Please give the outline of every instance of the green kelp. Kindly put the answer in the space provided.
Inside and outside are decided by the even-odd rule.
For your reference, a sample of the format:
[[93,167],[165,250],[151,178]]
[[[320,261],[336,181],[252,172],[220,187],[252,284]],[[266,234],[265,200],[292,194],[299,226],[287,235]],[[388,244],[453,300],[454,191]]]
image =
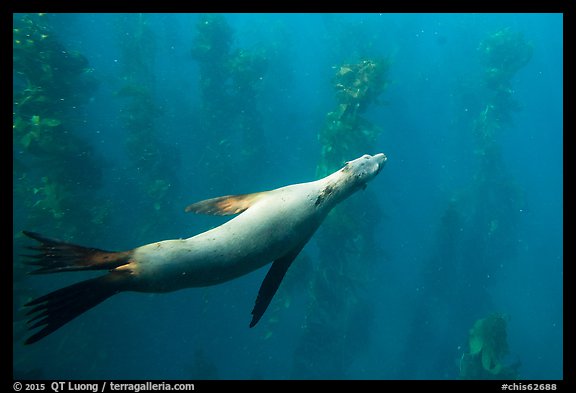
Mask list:
[[533,53],[533,46],[527,42],[521,32],[514,32],[511,28],[507,27],[492,34],[481,42],[478,49],[486,66],[484,72],[485,83],[488,88],[495,90],[503,90],[510,89],[511,81],[512,77],[522,68],[528,64],[532,57]]
[[[316,237],[319,248],[319,260],[308,285],[310,302],[308,308],[304,330],[295,354],[293,378],[345,378],[352,359],[369,346],[374,317],[373,304],[365,295],[372,282],[371,272],[377,262],[374,256],[380,251],[373,238],[373,233],[381,215],[377,199],[368,189],[361,198],[346,201],[346,208],[336,208],[328,217]],[[317,169],[317,176],[324,176],[336,170],[346,161],[360,154],[377,151],[376,142],[382,130],[363,116],[366,111],[386,89],[389,61],[365,59],[356,63],[337,66],[333,81],[336,99],[336,108],[327,114],[325,125],[318,134],[322,149]]]
[[513,365],[506,365],[502,363],[509,351],[507,339],[507,323],[506,319],[503,315],[495,313],[485,318],[480,319],[475,322],[469,334],[469,351],[462,356],[460,363],[460,379],[517,379],[517,370],[520,365],[517,363]]
[[495,130],[500,128],[503,124],[511,122],[511,115],[513,111],[520,109],[518,102],[514,99],[514,92],[512,81],[517,72],[528,64],[532,57],[533,51],[533,46],[525,40],[522,32],[515,32],[508,28],[504,28],[490,35],[480,43],[478,50],[484,65],[484,84],[490,93],[491,97],[478,118],[476,124],[476,131],[482,139],[493,139]]
[[336,98],[337,102],[336,109],[327,114],[325,126],[319,134],[319,138],[322,148],[321,161],[318,167],[318,176],[325,176],[338,168],[351,156],[360,152],[370,150],[374,145],[376,140],[380,133],[380,129],[361,116],[368,107],[383,93],[387,86],[387,77],[389,62],[385,60],[376,61],[372,60],[364,60],[356,64],[345,64],[337,68],[333,81],[333,85],[336,91]]
[[[79,236],[95,238],[105,232],[110,204],[98,195],[102,177],[102,161],[83,132],[86,121],[85,107],[89,102],[98,84],[88,60],[83,54],[68,47],[61,42],[52,24],[54,15],[44,14],[14,14],[13,22],[13,234],[14,249],[20,249],[25,246],[21,229],[43,230],[64,239]],[[21,341],[27,329],[22,306],[37,296],[29,280],[29,266],[23,265],[18,252],[13,257],[13,343]],[[15,369],[27,370],[29,358],[24,355]]]
[[[103,206],[94,200],[94,192],[101,183],[101,164],[89,142],[76,132],[84,120],[83,106],[88,103],[97,86],[97,81],[87,58],[77,51],[68,48],[60,42],[51,24],[51,16],[46,14],[15,14],[13,20],[13,134],[14,164],[14,196],[22,209],[26,211],[27,217],[21,224],[32,227],[49,223],[52,230],[61,229],[60,236],[65,237],[72,235],[76,229],[75,215],[90,219],[92,215],[91,206]],[[77,204],[80,198],[86,203]]]
[[520,69],[527,65],[532,57],[533,47],[524,38],[522,32],[514,32],[509,28],[504,28],[490,35],[480,43],[479,48],[484,64],[484,81],[486,92],[481,111],[473,122],[473,131],[476,138],[475,152],[479,160],[479,167],[474,177],[475,182],[471,186],[469,200],[475,218],[474,228],[481,230],[480,243],[485,245],[486,256],[492,256],[494,265],[498,259],[510,259],[517,244],[516,237],[519,215],[522,210],[521,194],[515,182],[508,173],[498,139],[504,128],[512,126],[512,114],[521,107],[514,97],[513,78]]
[[163,133],[162,123],[159,119],[162,113],[156,99],[156,81],[154,67],[158,56],[156,36],[149,24],[149,14],[123,14],[118,16],[118,44],[120,48],[121,84],[115,95],[121,103],[120,118],[126,134],[126,152],[136,177],[137,187],[143,197],[141,202],[149,206],[148,211],[156,215],[154,220],[147,220],[135,226],[145,232],[163,222],[167,223],[169,219],[161,210],[169,199],[168,194],[177,182],[178,157],[173,148],[163,140]]
[[[196,24],[196,28],[197,34],[194,39],[191,52],[193,58],[201,62],[216,62],[215,66],[218,66],[226,61],[229,54],[233,38],[233,32],[223,15],[218,14],[201,14]],[[213,82],[218,83],[215,79]]]
[[16,139],[25,149],[35,149],[40,153],[45,150],[50,150],[62,133],[63,119],[71,117],[73,106],[85,104],[94,90],[97,83],[87,59],[77,51],[69,50],[60,43],[53,32],[46,15],[27,14],[14,19],[13,36],[13,76],[20,88],[14,89],[13,98],[13,129]]
[[241,168],[245,165],[252,167],[262,160],[264,149],[264,139],[258,102],[260,85],[267,72],[268,58],[266,51],[257,47],[251,50],[233,47],[234,33],[223,15],[217,14],[200,14],[196,26],[196,34],[192,42],[191,55],[199,66],[201,102],[199,116],[200,127],[205,151],[202,155],[202,165],[212,180],[221,180],[222,184],[214,184],[216,193],[229,191],[230,179],[246,176],[245,170],[240,177]]
[[245,49],[237,49],[233,54],[230,60],[230,73],[232,80],[234,102],[243,108],[237,115],[238,131],[242,136],[243,142],[241,152],[248,161],[252,163],[256,163],[255,158],[262,159],[257,155],[264,152],[264,134],[261,123],[261,116],[258,104],[259,93],[260,89],[260,83],[267,72],[268,66],[268,62],[267,53],[262,49],[247,50]]
[[[509,29],[501,29],[487,37],[478,46],[483,67],[477,81],[468,81],[468,91],[474,90],[474,96],[462,96],[462,107],[475,108],[476,113],[456,127],[455,132],[466,130],[473,136],[469,151],[476,160],[476,167],[470,171],[470,183],[452,193],[446,202],[445,210],[438,224],[434,245],[420,271],[420,288],[416,297],[414,315],[403,362],[406,366],[403,378],[440,378],[446,376],[456,376],[453,354],[446,355],[447,351],[435,351],[435,342],[442,342],[445,349],[459,346],[456,338],[442,327],[446,324],[458,330],[467,329],[478,313],[483,314],[494,308],[493,299],[488,290],[504,267],[515,263],[523,208],[521,193],[514,178],[509,173],[500,143],[502,132],[511,130],[513,112],[520,107],[514,100],[513,77],[531,59],[532,47],[524,41],[522,34],[513,32]],[[493,316],[476,324],[471,339],[472,351],[463,357],[461,374],[466,378],[504,377],[511,370],[498,368],[505,349],[505,318]],[[413,355],[415,350],[434,353],[429,365],[421,365]],[[442,312],[444,323],[440,325],[428,322],[437,319]]]

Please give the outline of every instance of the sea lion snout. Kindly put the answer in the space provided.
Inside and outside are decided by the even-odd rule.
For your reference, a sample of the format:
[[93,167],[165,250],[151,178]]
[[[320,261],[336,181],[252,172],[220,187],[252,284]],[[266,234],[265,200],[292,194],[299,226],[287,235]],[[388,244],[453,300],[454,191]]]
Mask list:
[[381,165],[387,161],[387,158],[385,154],[383,153],[379,153],[373,156],[373,158],[377,161],[379,165]]
[[387,158],[385,154],[383,153],[379,153],[375,155],[374,154],[373,158],[376,162],[378,164],[378,168],[376,174],[377,174],[380,172],[387,160]]

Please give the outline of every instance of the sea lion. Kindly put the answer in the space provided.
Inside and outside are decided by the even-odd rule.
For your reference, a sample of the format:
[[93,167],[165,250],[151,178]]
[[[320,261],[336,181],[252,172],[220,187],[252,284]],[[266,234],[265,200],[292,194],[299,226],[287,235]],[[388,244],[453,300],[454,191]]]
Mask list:
[[240,195],[225,196],[206,200],[189,205],[184,211],[203,214],[222,215],[239,215],[220,226],[187,239],[167,240],[144,245],[128,251],[114,252],[80,246],[47,238],[32,232],[23,233],[41,244],[27,248],[38,251],[28,263],[39,267],[32,274],[90,270],[110,270],[106,275],[94,278],[60,289],[29,302],[30,329],[42,328],[26,340],[26,344],[34,343],[50,334],[79,315],[115,294],[124,291],[163,293],[191,287],[211,286],[239,277],[273,262],[260,288],[252,313],[251,328],[259,321],[277,290],[288,268],[334,206],[362,188],[381,171],[387,157],[381,153],[373,156],[367,155],[346,163],[343,168],[320,180],[288,186],[269,191]]

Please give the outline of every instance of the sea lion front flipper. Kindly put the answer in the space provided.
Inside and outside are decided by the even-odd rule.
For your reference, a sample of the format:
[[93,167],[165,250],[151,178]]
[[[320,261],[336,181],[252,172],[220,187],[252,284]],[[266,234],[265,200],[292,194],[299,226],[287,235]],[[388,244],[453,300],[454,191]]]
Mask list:
[[241,213],[247,209],[264,196],[268,191],[255,193],[238,195],[231,195],[208,199],[190,205],[185,208],[185,212],[191,212],[199,214],[216,215],[232,215]]
[[284,276],[291,264],[301,251],[304,245],[298,247],[282,257],[274,261],[271,267],[263,281],[259,290],[255,305],[252,311],[253,318],[250,323],[251,328],[255,326],[261,318],[269,305],[273,297],[277,291]]

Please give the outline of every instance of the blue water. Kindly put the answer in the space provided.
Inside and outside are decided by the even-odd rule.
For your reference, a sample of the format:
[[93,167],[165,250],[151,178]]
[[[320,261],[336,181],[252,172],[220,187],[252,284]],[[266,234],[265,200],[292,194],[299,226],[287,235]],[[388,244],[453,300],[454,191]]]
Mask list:
[[[34,345],[21,345],[26,335],[16,334],[13,349],[15,377],[89,379],[290,379],[294,378],[405,379],[457,379],[473,322],[496,312],[506,315],[509,353],[504,363],[521,362],[517,375],[523,379],[562,379],[563,373],[562,130],[563,20],[561,14],[355,14],[351,15],[295,14],[224,14],[232,33],[231,50],[266,51],[269,60],[256,89],[255,102],[234,105],[229,112],[256,111],[262,148],[254,159],[243,159],[246,143],[230,133],[217,157],[235,163],[215,170],[213,147],[207,148],[200,66],[191,56],[198,14],[153,14],[144,16],[149,46],[145,63],[155,108],[153,137],[161,154],[154,156],[169,186],[156,199],[145,191],[151,175],[127,151],[126,100],[117,94],[126,78],[126,56],[121,42],[130,42],[134,26],[115,14],[62,14],[44,16],[63,47],[83,54],[99,87],[88,94],[69,130],[90,145],[100,178],[85,172],[73,175],[87,182],[67,214],[76,229],[59,226],[50,219],[31,220],[32,204],[15,188],[24,176],[48,176],[52,165],[29,159],[15,139],[14,156],[24,158],[25,166],[15,166],[14,217],[15,254],[32,241],[22,239],[22,229],[101,249],[126,250],[154,241],[192,236],[225,222],[225,218],[185,215],[185,205],[219,195],[255,192],[315,179],[322,146],[317,136],[336,104],[333,76],[341,65],[366,59],[387,58],[390,62],[387,89],[363,116],[382,130],[370,151],[355,151],[353,157],[384,152],[389,162],[364,192],[350,198],[377,202],[377,222],[361,229],[372,234],[378,245],[364,262],[372,264],[369,282],[361,290],[369,315],[360,311],[347,331],[348,340],[339,356],[332,353],[330,342],[321,344],[326,354],[301,351],[302,340],[333,340],[330,335],[309,336],[310,285],[321,253],[314,237],[304,250],[310,269],[297,270],[295,261],[289,307],[273,303],[259,325],[249,330],[250,312],[267,268],[215,287],[189,289],[166,294],[122,293],[105,301]],[[478,187],[481,160],[472,129],[488,98],[481,78],[483,67],[478,48],[483,39],[508,26],[533,46],[533,58],[512,77],[513,97],[520,106],[494,135],[500,165],[486,188]],[[93,275],[84,272],[58,275],[32,276],[13,284],[35,297]],[[459,217],[447,242],[442,243],[450,201],[456,200]],[[480,223],[487,212],[476,214],[482,202],[497,212],[490,225],[497,240]],[[93,212],[96,204],[107,212],[104,219],[95,223],[79,212]],[[321,361],[323,355],[342,357],[340,369]],[[447,263],[448,248],[456,250],[458,264]],[[347,297],[346,283],[333,282],[337,292]],[[26,88],[22,80],[15,75],[14,91]],[[18,320],[14,331],[24,329]],[[74,173],[73,159],[67,169]]]

